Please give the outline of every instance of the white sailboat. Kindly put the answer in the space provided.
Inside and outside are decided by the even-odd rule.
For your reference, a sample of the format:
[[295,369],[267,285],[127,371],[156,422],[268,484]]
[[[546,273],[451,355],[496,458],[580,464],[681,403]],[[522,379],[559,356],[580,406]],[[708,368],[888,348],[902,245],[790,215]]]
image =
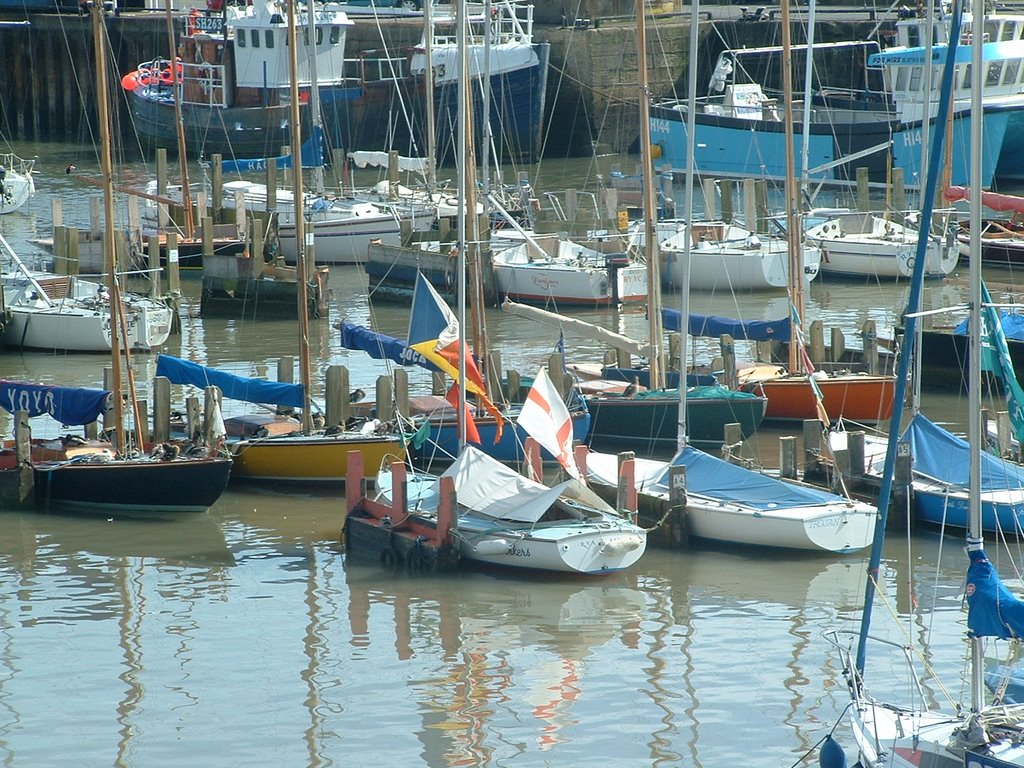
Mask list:
[[[966,572],[967,632],[969,647],[967,666],[969,677],[960,688],[969,699],[947,712],[932,705],[911,662],[910,648],[901,648],[907,660],[910,674],[909,701],[876,698],[867,688],[866,662],[875,586],[871,576],[867,580],[864,609],[855,653],[847,634],[834,629],[826,636],[839,649],[852,700],[847,712],[864,768],[908,768],[912,766],[1000,768],[1024,765],[1024,706],[991,705],[985,700],[983,680],[984,643],[987,637],[1015,638],[1024,634],[1024,605],[1005,588],[985,554],[981,526],[981,461],[984,442],[981,428],[980,323],[982,299],[980,269],[980,205],[974,200],[971,209],[973,239],[970,266],[970,299],[971,315],[968,438],[970,444],[967,549],[970,564]],[[884,540],[888,498],[891,491],[899,423],[891,427],[886,466],[880,497],[882,506],[868,573],[878,573]],[[911,346],[924,263],[916,268],[908,315],[907,339]],[[979,190],[981,179],[981,129],[977,126],[972,133],[972,185]],[[981,107],[981,37],[977,36],[973,45],[974,98]],[[822,767],[845,765],[845,757],[830,735],[821,757]],[[923,214],[929,213],[933,201],[938,154],[933,147]],[[954,6],[950,46],[955,49],[963,9],[958,1]],[[944,107],[948,109],[953,69],[951,62],[944,69],[942,95]],[[903,359],[900,372],[904,375],[910,365]],[[900,375],[900,391],[905,386]]]
[[12,213],[25,205],[36,192],[32,173],[35,160],[26,160],[13,153],[2,153],[0,157],[0,214]]

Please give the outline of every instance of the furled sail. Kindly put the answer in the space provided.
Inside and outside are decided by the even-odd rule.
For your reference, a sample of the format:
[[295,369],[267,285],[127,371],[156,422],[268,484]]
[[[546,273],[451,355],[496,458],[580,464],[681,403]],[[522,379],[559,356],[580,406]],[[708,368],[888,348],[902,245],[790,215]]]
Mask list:
[[303,389],[301,385],[266,380],[240,376],[200,365],[183,359],[161,354],[158,358],[156,375],[168,378],[173,384],[186,384],[202,388],[209,386],[218,386],[225,398],[249,402],[301,408],[304,406]]

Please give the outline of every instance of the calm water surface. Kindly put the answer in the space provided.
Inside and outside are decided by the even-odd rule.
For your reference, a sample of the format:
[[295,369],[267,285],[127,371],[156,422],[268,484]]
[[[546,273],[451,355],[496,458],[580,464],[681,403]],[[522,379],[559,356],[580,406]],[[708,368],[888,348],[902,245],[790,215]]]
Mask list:
[[[306,765],[559,766],[589,762],[602,765],[792,766],[832,728],[848,700],[836,658],[820,634],[829,627],[857,628],[866,557],[827,558],[704,549],[681,553],[652,550],[629,572],[599,580],[530,579],[483,573],[411,580],[348,562],[338,542],[344,508],[340,495],[233,487],[209,513],[168,520],[130,520],[0,511],[0,764],[14,766]],[[961,670],[959,541],[924,534],[889,542],[875,632],[896,639],[915,637],[947,684]],[[198,319],[197,282],[188,282],[184,333],[167,351],[245,374],[274,373],[279,355],[296,351],[293,323]],[[369,389],[385,365],[342,350],[332,325],[344,317],[402,336],[408,323],[404,309],[369,305],[360,270],[333,270],[331,316],[311,328],[314,365],[347,364],[354,385]],[[88,223],[87,191],[62,173],[69,162],[84,168],[91,161],[72,148],[40,144],[40,192],[28,212],[3,218],[0,228],[23,256],[31,254],[30,239],[50,231],[50,195],[65,194],[64,221]],[[809,315],[853,333],[867,319],[877,320],[881,336],[889,335],[904,300],[904,285],[813,284]],[[92,385],[102,382],[103,357],[10,352],[0,357],[0,377]],[[534,371],[558,341],[549,331],[492,310],[487,320],[506,367]],[[787,314],[783,296],[693,296],[693,310],[771,319]],[[589,314],[613,329],[643,337],[647,329],[642,310]],[[956,394],[926,396],[928,411],[962,429],[962,402]],[[928,286],[927,307],[959,302],[962,291],[953,283]],[[754,444],[764,464],[777,462],[777,431]],[[586,359],[601,351],[586,341],[567,337],[570,353]],[[136,357],[139,381],[152,379],[154,360]],[[869,681],[889,676],[883,661],[869,660]],[[578,163],[567,171],[582,181],[593,169]],[[717,353],[708,345],[694,352],[699,360]],[[836,734],[849,749],[853,741],[843,726]],[[414,385],[427,387],[427,377],[413,374]],[[1015,546],[999,556],[1020,560]]]

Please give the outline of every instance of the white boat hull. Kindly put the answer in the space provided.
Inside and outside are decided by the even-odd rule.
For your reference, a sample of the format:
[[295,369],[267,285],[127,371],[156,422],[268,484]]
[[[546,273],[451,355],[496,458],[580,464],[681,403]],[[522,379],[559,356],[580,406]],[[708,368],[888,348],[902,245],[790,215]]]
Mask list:
[[12,213],[25,205],[30,198],[36,193],[32,173],[34,162],[23,160],[15,155],[8,153],[0,156],[0,163],[5,171],[0,192],[0,214]]
[[[401,245],[401,225],[393,215],[383,214],[373,216],[317,221],[313,222],[315,257],[317,264],[338,265],[361,265],[365,263],[370,242],[396,246]],[[295,263],[297,255],[295,225],[282,223],[279,228],[280,251],[287,263]]]
[[575,267],[554,262],[536,262],[528,264],[502,264],[495,260],[494,271],[498,293],[515,301],[546,304],[601,305],[617,302],[638,302],[646,299],[646,268],[638,264],[615,271],[616,285],[612,284],[607,270],[590,267]]

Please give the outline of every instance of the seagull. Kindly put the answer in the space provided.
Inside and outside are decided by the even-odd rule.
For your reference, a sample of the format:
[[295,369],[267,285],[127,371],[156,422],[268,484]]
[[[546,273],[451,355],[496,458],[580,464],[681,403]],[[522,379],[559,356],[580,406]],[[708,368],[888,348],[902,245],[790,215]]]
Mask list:
[[357,388],[350,393],[350,403],[354,403],[358,402],[363,399],[366,395],[365,390]]
[[632,382],[626,386],[622,393],[622,397],[626,399],[633,399],[639,390],[639,382],[638,377],[634,376]]
[[68,164],[65,169],[65,173],[69,175],[78,168],[72,164]]

